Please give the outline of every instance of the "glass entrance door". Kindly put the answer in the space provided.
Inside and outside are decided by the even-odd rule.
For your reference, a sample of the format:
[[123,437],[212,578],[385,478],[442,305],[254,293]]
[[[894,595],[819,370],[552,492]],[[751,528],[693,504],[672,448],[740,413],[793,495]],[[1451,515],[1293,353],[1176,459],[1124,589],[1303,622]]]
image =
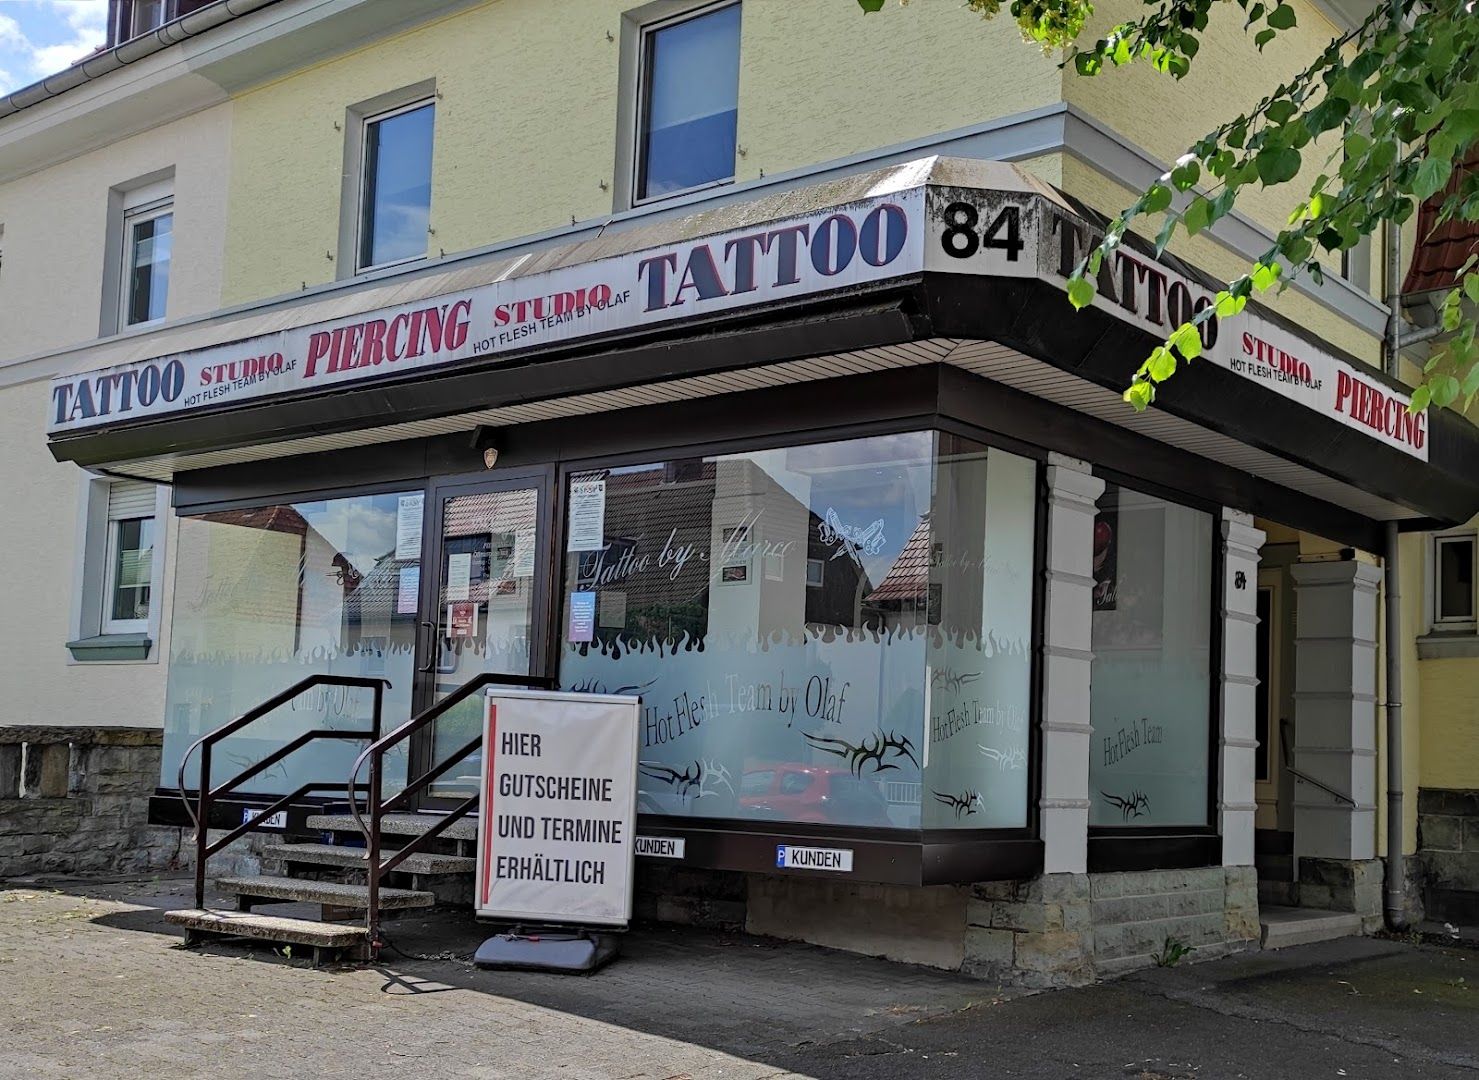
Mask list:
[[[481,673],[529,674],[543,669],[543,613],[546,609],[548,549],[547,478],[526,476],[433,488],[432,543],[427,546],[429,580],[424,588],[418,686],[418,711],[441,701]],[[415,741],[412,774],[419,775],[478,736],[482,726],[482,697],[477,695],[453,707]],[[475,792],[481,766],[481,752],[475,752],[437,780],[421,803],[429,808],[447,807]]]

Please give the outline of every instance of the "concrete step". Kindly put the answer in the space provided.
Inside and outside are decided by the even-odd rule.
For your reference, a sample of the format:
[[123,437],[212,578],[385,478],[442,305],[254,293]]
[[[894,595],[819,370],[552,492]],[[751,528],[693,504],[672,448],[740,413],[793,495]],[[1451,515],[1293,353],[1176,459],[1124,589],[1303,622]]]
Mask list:
[[[381,835],[418,836],[443,819],[444,815],[428,814],[390,814],[381,819]],[[356,836],[361,835],[352,815],[311,815],[306,819],[309,830],[350,833]],[[476,817],[464,816],[439,835],[439,839],[458,840],[476,840]]]
[[[333,908],[364,910],[368,904],[368,886],[337,882],[266,876],[219,879],[216,884],[220,890],[250,900],[317,903]],[[381,910],[429,907],[435,905],[435,894],[424,891],[381,887],[379,893]]]
[[[263,854],[286,862],[364,870],[367,865],[364,848],[324,844],[300,843],[284,843],[264,846]],[[415,852],[396,867],[394,872],[400,872],[424,875],[471,874],[475,872],[475,859],[468,857],[434,853]],[[391,853],[383,850],[382,858]]]
[[1355,913],[1325,911],[1316,909],[1264,905],[1260,907],[1261,936],[1263,949],[1275,949],[1330,940],[1348,936],[1359,936],[1362,932],[1362,919]]
[[240,938],[312,948],[315,964],[325,958],[325,952],[349,952],[359,959],[365,955],[368,938],[366,927],[242,912],[233,912],[204,909],[186,909],[166,912],[165,922],[185,928],[187,944],[195,944],[208,937]]

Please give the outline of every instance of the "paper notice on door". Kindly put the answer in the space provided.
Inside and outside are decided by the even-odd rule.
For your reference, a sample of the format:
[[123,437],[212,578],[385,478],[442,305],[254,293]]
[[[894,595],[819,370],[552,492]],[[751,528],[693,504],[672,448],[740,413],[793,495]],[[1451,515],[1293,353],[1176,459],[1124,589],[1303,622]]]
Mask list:
[[450,602],[468,600],[470,593],[471,553],[453,553],[448,556],[445,599]]
[[598,625],[602,628],[624,629],[626,624],[627,602],[627,592],[618,590],[605,590],[599,593],[598,608]]
[[596,593],[592,591],[578,591],[570,593],[567,635],[567,641],[574,643],[587,643],[593,641],[596,612]]
[[519,529],[515,535],[514,551],[510,573],[514,578],[525,578],[533,576],[535,563],[534,552],[534,529]]
[[395,558],[399,560],[416,559],[420,557],[422,538],[422,526],[424,494],[402,495],[398,501]]
[[468,601],[448,604],[446,617],[447,637],[452,639],[477,637],[478,628],[478,604]]
[[586,551],[599,550],[604,544],[604,508],[606,493],[604,479],[572,482],[570,489],[568,520],[568,551]]
[[399,576],[396,606],[396,614],[414,614],[418,611],[420,565],[401,568]]

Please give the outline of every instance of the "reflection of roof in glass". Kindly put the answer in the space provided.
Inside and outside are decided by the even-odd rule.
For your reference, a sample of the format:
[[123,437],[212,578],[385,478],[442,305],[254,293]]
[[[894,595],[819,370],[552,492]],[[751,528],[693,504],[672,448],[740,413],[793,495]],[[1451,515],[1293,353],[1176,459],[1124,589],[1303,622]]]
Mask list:
[[907,600],[922,600],[926,595],[929,582],[931,537],[930,520],[927,513],[921,519],[880,584],[866,598],[867,602]]

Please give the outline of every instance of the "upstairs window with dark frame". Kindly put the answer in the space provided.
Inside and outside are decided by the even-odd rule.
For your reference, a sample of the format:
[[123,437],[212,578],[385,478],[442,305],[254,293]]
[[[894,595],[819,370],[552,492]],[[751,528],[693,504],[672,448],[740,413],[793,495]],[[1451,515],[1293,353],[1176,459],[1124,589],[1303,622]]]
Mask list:
[[363,145],[356,270],[362,271],[423,258],[427,252],[430,215],[431,179],[435,103],[423,101],[364,119]]
[[732,1],[644,28],[642,41],[634,202],[660,199],[734,178],[737,128],[741,3]]
[[1476,549],[1476,535],[1471,533],[1435,537],[1433,543],[1433,628],[1443,630],[1473,629],[1476,621],[1475,567]]
[[109,487],[102,618],[101,629],[103,634],[143,633],[147,630],[152,593],[156,513],[156,492],[153,485],[136,481],[115,481]]

